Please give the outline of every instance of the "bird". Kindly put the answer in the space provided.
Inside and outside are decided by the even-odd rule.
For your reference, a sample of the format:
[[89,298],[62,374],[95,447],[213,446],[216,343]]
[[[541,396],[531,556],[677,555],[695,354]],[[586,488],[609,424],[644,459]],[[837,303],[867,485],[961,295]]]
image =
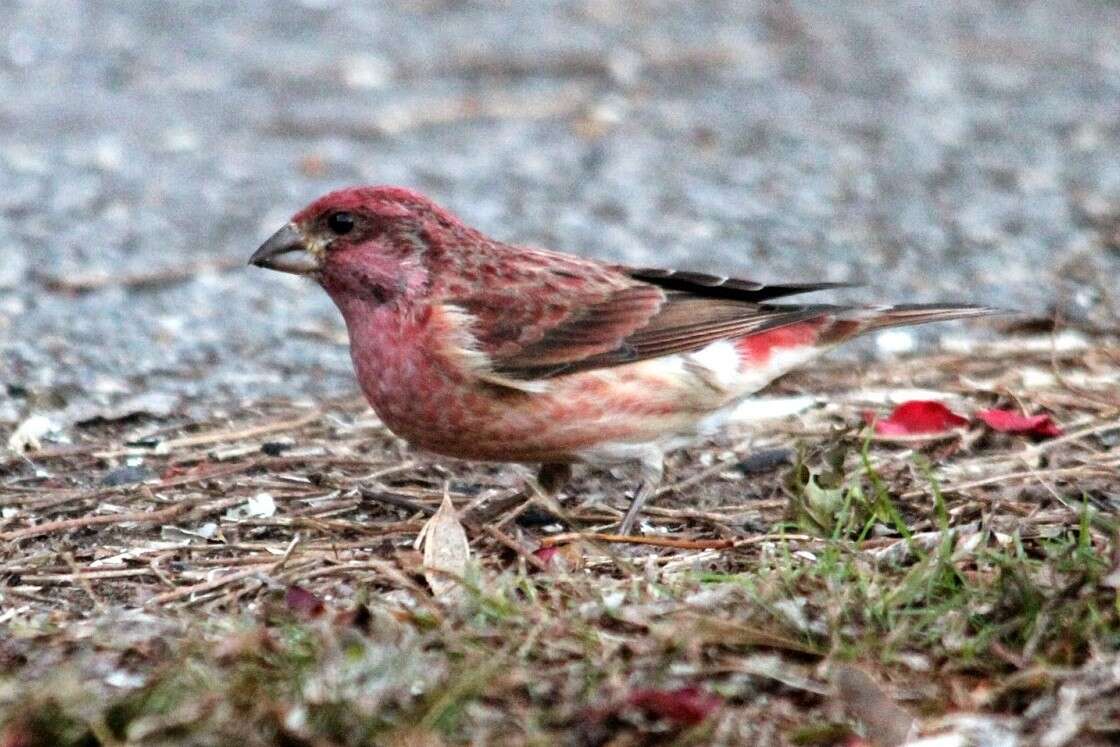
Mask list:
[[295,214],[251,255],[250,265],[310,277],[326,291],[345,321],[356,379],[366,399],[389,430],[422,451],[463,460],[539,465],[538,483],[554,493],[562,488],[574,463],[600,468],[638,464],[641,479],[618,530],[627,535],[663,479],[665,454],[717,433],[737,406],[777,378],[853,337],[893,327],[995,314],[988,306],[961,304],[848,305],[780,303],[782,298],[845,285],[828,282],[769,284],[690,271],[631,266],[504,242],[476,230],[419,192],[396,186],[353,186],[328,193]]

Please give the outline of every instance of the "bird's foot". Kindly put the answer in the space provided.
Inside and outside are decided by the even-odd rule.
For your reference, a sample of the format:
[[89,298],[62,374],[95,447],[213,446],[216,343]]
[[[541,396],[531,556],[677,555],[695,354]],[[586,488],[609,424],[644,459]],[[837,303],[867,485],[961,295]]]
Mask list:
[[550,498],[555,498],[570,480],[572,472],[571,465],[566,463],[543,463],[540,468],[533,486],[538,495]]
[[541,466],[535,479],[529,480],[530,494],[527,503],[536,505],[548,514],[562,518],[565,514],[557,499],[559,495],[568,482],[571,476],[571,465],[566,463],[545,463]]
[[657,492],[663,476],[663,458],[660,452],[651,451],[641,462],[641,484],[632,501],[619,527],[619,533],[623,535],[630,535],[644,506]]

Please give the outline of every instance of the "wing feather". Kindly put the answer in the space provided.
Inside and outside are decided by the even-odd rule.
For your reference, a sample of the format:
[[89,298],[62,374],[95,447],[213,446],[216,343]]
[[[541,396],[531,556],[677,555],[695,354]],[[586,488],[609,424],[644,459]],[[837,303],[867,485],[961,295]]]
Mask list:
[[484,369],[495,382],[508,386],[590,369],[616,366],[656,357],[696,351],[718,340],[741,338],[824,316],[845,321],[834,330],[822,330],[822,343],[829,344],[869,330],[896,325],[980,315],[991,310],[973,307],[947,306],[868,307],[825,305],[774,305],[766,302],[785,296],[845,286],[838,283],[787,284],[771,285],[698,273],[605,265],[547,252],[534,253],[535,274],[516,274],[516,281],[499,288],[488,285],[472,295],[457,295],[444,301],[467,314],[472,343],[487,361]]
[[667,290],[682,291],[699,297],[724,299],[754,303],[760,303],[787,296],[837,288],[854,287],[854,284],[829,282],[797,284],[765,284],[753,281],[688,271],[681,271],[656,268],[621,268],[632,278],[659,286]]
[[663,355],[697,350],[716,340],[736,337],[794,323],[821,313],[801,307],[773,307],[761,303],[771,298],[829,288],[836,284],[770,285],[697,273],[609,266],[547,252],[534,253],[535,274],[516,273],[504,287],[483,286],[473,294],[456,294],[443,301],[470,316],[470,333],[478,351],[487,357],[489,371],[505,380],[542,379],[576,371],[620,365]]

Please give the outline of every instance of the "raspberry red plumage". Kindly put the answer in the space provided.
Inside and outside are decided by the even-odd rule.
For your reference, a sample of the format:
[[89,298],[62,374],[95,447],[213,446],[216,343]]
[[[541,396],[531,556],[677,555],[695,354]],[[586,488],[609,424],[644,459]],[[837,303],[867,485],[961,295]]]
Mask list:
[[[359,187],[328,194],[301,211],[253,256],[258,265],[313,275],[338,305],[347,325],[358,382],[369,401],[388,427],[411,443],[440,454],[469,459],[547,463],[640,461],[644,468],[643,496],[652,492],[664,450],[715,427],[740,402],[778,376],[839,342],[871,329],[983,314],[987,309],[963,306],[869,307],[773,304],[782,296],[830,287],[826,284],[770,285],[685,272],[630,268],[554,252],[511,245],[487,237],[417,193],[394,187]],[[626,519],[632,521],[643,498],[639,495]]]

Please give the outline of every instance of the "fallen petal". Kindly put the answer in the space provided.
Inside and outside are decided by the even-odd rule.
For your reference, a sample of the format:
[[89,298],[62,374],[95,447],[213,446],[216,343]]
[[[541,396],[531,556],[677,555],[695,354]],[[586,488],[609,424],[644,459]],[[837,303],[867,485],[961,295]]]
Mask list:
[[1021,434],[1042,437],[1054,437],[1061,436],[1063,432],[1047,413],[1031,416],[1025,416],[1013,411],[994,408],[978,412],[976,416],[992,429],[999,432]]
[[560,550],[558,546],[540,547],[532,553],[532,554],[546,564],[550,563]]
[[875,420],[872,413],[864,413],[865,422],[873,423],[875,434],[891,436],[939,433],[967,425],[969,420],[953,412],[942,403],[930,400],[911,400],[898,405],[886,419]]

